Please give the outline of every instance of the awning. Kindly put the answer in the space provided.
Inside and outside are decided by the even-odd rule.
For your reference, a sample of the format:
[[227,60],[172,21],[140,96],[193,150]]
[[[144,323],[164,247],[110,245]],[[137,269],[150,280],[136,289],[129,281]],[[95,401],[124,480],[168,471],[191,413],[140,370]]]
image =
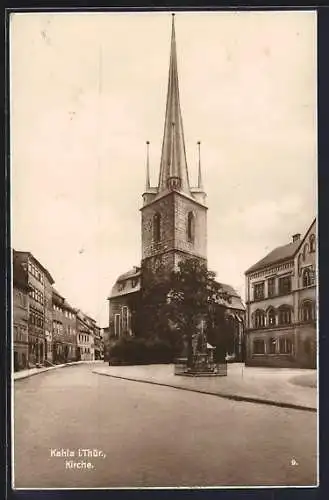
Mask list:
[[215,347],[208,343],[207,344],[207,349],[215,349]]

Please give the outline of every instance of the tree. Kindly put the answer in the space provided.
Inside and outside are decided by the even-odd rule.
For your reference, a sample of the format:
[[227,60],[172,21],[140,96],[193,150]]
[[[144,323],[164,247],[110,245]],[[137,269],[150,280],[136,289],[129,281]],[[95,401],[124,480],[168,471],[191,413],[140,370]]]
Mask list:
[[179,263],[178,270],[166,275],[155,275],[149,274],[145,280],[146,286],[142,286],[142,290],[134,304],[134,330],[137,336],[168,341],[176,355],[182,352],[184,343],[187,347],[188,363],[191,367],[193,360],[193,354],[192,341],[193,335],[199,331],[201,320],[205,320],[207,337],[210,343],[216,347],[217,354],[221,359],[229,349],[229,333],[226,315],[227,304],[230,300],[229,295],[223,291],[222,286],[215,280],[216,274],[208,269],[205,263],[194,257]]
[[192,341],[193,335],[198,331],[201,320],[206,320],[208,338],[222,353],[226,346],[227,336],[227,325],[224,304],[230,301],[229,295],[223,291],[222,286],[215,280],[216,274],[212,271],[208,270],[206,264],[198,259],[193,258],[179,262],[179,269],[171,275],[170,289],[167,302],[167,316],[177,327],[187,344],[188,364],[190,367],[193,362],[193,352]]

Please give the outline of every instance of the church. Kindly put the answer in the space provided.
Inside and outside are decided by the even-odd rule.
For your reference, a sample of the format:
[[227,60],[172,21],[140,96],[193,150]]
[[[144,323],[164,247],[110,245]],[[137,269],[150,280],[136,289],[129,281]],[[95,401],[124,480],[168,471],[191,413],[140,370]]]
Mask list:
[[[169,74],[163,138],[158,185],[150,186],[149,160],[147,156],[145,191],[142,195],[141,220],[142,257],[140,265],[119,276],[112,289],[109,298],[109,323],[110,337],[117,338],[123,335],[134,335],[134,304],[143,287],[147,287],[149,277],[156,273],[158,279],[177,269],[179,261],[195,257],[207,264],[207,217],[206,194],[203,186],[200,157],[200,143],[198,143],[199,151],[198,181],[196,188],[190,185],[180,104],[176,46],[175,19],[173,13],[171,40]],[[236,352],[234,353],[239,360],[243,355],[244,322],[245,308],[240,297],[230,285],[221,285],[231,299],[226,305],[234,325]]]

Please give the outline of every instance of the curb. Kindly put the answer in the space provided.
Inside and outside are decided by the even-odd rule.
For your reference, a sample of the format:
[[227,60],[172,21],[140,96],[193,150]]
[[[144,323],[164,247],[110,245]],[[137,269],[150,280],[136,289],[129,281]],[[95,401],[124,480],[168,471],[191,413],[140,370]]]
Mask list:
[[[69,366],[78,365],[84,363],[89,363],[89,361],[79,361],[77,362],[71,362],[64,364],[41,368],[38,371],[30,373],[27,373],[21,376],[16,378],[13,375],[13,382],[17,382],[17,381],[25,379],[52,370],[62,368]],[[91,360],[90,363],[92,362]]]
[[296,410],[312,412],[316,413],[318,409],[311,407],[295,404],[269,400],[261,398],[257,398],[245,396],[215,392],[199,389],[185,387],[162,382],[150,381],[150,380],[130,378],[122,376],[108,374],[93,370],[92,373],[119,379],[142,383],[146,383],[166,387],[170,387],[175,389],[204,394],[215,396],[231,400],[260,404]]

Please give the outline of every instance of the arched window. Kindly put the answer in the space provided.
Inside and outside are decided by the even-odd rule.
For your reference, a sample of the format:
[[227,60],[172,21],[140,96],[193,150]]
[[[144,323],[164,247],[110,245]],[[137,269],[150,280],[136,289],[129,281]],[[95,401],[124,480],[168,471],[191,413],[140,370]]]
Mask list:
[[279,309],[278,320],[279,318],[279,323],[280,325],[291,324],[291,319],[292,321],[291,314],[291,308],[288,306],[281,306]]
[[301,320],[305,322],[312,321],[314,317],[313,310],[313,304],[311,301],[307,301],[303,303],[301,309]]
[[310,236],[309,242],[310,240],[310,252],[315,252],[315,236],[316,235],[312,234]]
[[264,311],[260,310],[257,310],[255,313],[255,328],[261,328],[265,326],[265,315]]
[[276,323],[276,317],[275,310],[272,308],[270,308],[268,312],[268,326],[274,326]]
[[309,245],[307,243],[304,245],[303,254],[303,260],[305,260],[307,255],[309,252]]
[[156,213],[153,218],[153,238],[155,242],[159,242],[161,237],[161,217],[159,213]]
[[310,269],[309,268],[305,268],[303,272],[303,287],[307,287],[311,285],[312,284],[311,277]]
[[195,231],[195,217],[193,213],[194,212],[189,212],[187,218],[187,238],[189,242],[193,242],[194,241]]
[[302,260],[302,254],[299,254],[298,257],[298,275],[301,276],[302,268],[301,270]]

